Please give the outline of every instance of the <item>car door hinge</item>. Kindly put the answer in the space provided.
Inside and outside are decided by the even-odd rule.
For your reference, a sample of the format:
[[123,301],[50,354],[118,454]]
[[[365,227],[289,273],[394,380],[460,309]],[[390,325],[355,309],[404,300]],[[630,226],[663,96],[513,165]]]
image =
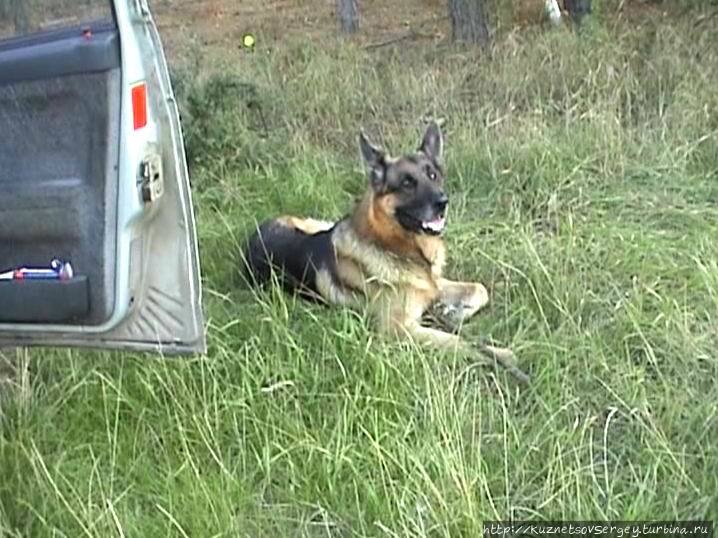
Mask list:
[[162,196],[164,189],[163,181],[162,164],[161,156],[156,153],[151,153],[146,156],[141,163],[140,168],[140,177],[142,198],[144,202],[149,203],[155,202]]

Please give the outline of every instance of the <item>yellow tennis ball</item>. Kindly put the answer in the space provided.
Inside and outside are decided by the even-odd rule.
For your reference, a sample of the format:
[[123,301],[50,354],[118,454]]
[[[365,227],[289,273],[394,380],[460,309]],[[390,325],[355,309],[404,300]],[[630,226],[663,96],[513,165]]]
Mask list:
[[251,34],[245,34],[242,38],[242,42],[245,47],[250,48],[254,47],[254,46],[256,42],[255,37]]

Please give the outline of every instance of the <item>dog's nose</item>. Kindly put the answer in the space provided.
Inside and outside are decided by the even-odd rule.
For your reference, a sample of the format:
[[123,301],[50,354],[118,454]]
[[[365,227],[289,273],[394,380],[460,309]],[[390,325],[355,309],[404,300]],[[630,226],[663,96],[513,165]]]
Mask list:
[[448,197],[443,193],[441,193],[434,203],[434,207],[437,212],[443,212],[446,208],[448,204]]

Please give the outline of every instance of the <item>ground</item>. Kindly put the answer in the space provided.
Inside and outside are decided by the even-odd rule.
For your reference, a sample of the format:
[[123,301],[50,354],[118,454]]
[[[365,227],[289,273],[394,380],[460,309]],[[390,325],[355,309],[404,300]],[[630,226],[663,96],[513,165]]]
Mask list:
[[[318,1],[274,0],[155,0],[153,5],[159,28],[171,53],[181,55],[189,47],[199,45],[204,51],[225,56],[238,50],[241,36],[247,33],[255,34],[261,42],[272,45],[284,42],[289,38],[298,38],[320,43],[324,40],[330,40],[337,27],[334,8],[335,0]],[[361,21],[359,33],[352,37],[353,41],[362,45],[381,43],[404,35],[413,29],[417,34],[412,40],[439,41],[451,35],[445,0],[362,0],[360,8]],[[524,26],[541,24],[543,17],[544,0],[514,0],[502,4],[496,17],[503,26]],[[677,10],[677,6],[648,0],[626,0],[617,3],[619,18],[660,17]]]
[[[288,38],[299,38],[320,43],[326,39],[330,39],[335,32],[334,4],[332,0],[304,2],[293,0],[277,0],[269,2],[262,0],[213,0],[201,2],[182,0],[163,2],[159,0],[156,7],[158,25],[171,50],[180,49],[187,44],[187,35],[194,35],[203,47],[223,55],[238,49],[241,36],[248,32],[255,34],[262,44],[280,44]],[[446,24],[442,24],[446,12],[440,0],[400,0],[390,3],[379,0],[362,2],[360,33],[354,38],[361,43],[392,36],[408,25],[426,22],[426,33],[446,31]]]
[[[185,132],[198,222],[209,349],[207,356],[172,361],[132,354],[45,350],[20,350],[0,365],[0,383],[13,389],[3,392],[0,414],[0,536],[188,536],[476,537],[491,519],[587,519],[591,520],[718,519],[718,174],[718,27],[707,3],[663,15],[662,3],[596,2],[596,17],[579,32],[534,24],[500,32],[491,51],[449,44],[445,20],[426,23],[419,37],[368,49],[425,21],[441,16],[441,3],[406,2],[382,9],[388,2],[362,2],[366,23],[361,35],[346,40],[335,37],[330,2],[188,2],[156,0],[156,12],[168,50]],[[491,293],[491,306],[462,330],[467,339],[490,337],[513,348],[533,382],[523,389],[505,375],[453,356],[377,339],[361,314],[307,305],[274,290],[254,294],[238,278],[241,245],[257,220],[284,212],[332,219],[343,214],[366,185],[355,142],[359,126],[394,152],[415,148],[427,115],[445,119],[447,184],[451,201],[447,234],[449,277],[485,282]],[[236,39],[246,30],[258,34],[255,53],[239,50]],[[616,15],[608,7],[622,5],[632,18]]]

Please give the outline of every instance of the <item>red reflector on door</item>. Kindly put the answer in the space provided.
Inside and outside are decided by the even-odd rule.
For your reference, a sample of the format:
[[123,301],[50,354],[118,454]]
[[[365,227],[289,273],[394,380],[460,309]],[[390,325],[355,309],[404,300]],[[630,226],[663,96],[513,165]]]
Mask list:
[[143,127],[147,124],[147,99],[146,84],[142,83],[131,88],[132,97],[133,121],[134,129],[137,130]]

